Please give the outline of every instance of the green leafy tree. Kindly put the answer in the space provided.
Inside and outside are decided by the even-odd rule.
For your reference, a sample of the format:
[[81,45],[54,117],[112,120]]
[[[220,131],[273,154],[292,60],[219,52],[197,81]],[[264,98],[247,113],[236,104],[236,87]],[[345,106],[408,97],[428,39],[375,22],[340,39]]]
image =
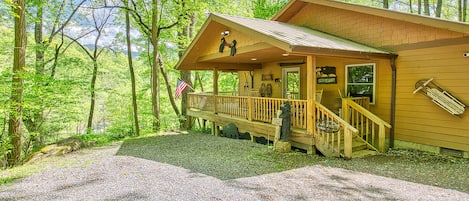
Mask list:
[[11,140],[12,150],[7,155],[8,165],[12,166],[18,164],[21,158],[22,144],[22,129],[21,125],[23,109],[23,100],[24,80],[23,76],[26,68],[26,62],[25,58],[26,54],[26,8],[24,0],[17,0],[12,2],[12,8],[14,12],[15,32],[14,49],[12,75],[12,81],[10,109],[9,114],[9,136]]
[[257,18],[265,19],[269,19],[277,13],[288,1],[286,0],[256,0],[254,4],[254,17]]

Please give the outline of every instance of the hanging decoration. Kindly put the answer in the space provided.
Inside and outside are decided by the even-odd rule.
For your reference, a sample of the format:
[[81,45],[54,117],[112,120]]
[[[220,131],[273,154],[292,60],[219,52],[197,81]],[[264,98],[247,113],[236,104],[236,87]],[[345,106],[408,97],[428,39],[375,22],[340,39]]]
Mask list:
[[416,88],[413,92],[413,94],[419,92],[423,94],[432,100],[436,104],[451,114],[457,116],[461,117],[465,110],[467,106],[460,101],[448,92],[441,88],[433,82],[433,78],[426,80],[420,80],[416,82],[415,87]]
[[224,51],[225,46],[228,46],[230,49],[230,56],[234,56],[236,53],[236,47],[237,41],[235,40],[233,40],[231,44],[227,43],[225,37],[222,37],[220,41],[221,42],[219,46],[219,53],[223,53]]

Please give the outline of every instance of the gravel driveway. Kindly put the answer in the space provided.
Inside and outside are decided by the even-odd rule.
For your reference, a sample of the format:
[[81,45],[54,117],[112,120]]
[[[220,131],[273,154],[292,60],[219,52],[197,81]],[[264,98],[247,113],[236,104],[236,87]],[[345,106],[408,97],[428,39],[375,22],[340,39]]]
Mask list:
[[469,200],[469,194],[456,191],[389,178],[318,165],[277,173],[225,181],[198,173],[193,173],[186,169],[153,161],[131,157],[115,155],[121,144],[117,144],[112,146],[94,149],[83,150],[60,157],[41,172],[17,181],[10,185],[0,187],[0,200],[426,200]]

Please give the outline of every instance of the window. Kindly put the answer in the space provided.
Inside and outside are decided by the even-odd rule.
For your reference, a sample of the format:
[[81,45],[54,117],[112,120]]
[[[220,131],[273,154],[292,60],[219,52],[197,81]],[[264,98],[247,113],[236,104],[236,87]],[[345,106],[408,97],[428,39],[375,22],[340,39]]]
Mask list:
[[283,78],[282,82],[283,86],[283,97],[287,99],[289,95],[291,99],[301,99],[300,92],[300,70],[299,66],[294,68],[284,68],[282,69],[283,73]]
[[346,83],[345,90],[347,95],[354,97],[370,97],[370,104],[374,104],[376,99],[375,94],[375,63],[369,63],[367,64],[362,64],[346,65]]

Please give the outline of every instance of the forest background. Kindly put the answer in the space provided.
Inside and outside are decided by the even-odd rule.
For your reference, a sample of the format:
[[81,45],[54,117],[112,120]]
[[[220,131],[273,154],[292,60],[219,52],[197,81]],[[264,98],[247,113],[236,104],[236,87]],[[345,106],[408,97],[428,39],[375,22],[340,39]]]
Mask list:
[[[286,0],[91,0],[3,0],[0,4],[0,34],[0,127],[0,169],[20,164],[27,155],[46,145],[69,137],[90,138],[109,138],[114,139],[186,127],[185,110],[186,94],[179,99],[174,99],[174,91],[179,77],[198,91],[210,91],[212,87],[212,71],[178,71],[173,68],[210,12],[241,16],[269,19],[289,1]],[[467,0],[350,0],[344,0],[349,2],[458,21],[466,22]],[[220,73],[219,78],[219,91],[238,91],[238,82],[236,73]]]

